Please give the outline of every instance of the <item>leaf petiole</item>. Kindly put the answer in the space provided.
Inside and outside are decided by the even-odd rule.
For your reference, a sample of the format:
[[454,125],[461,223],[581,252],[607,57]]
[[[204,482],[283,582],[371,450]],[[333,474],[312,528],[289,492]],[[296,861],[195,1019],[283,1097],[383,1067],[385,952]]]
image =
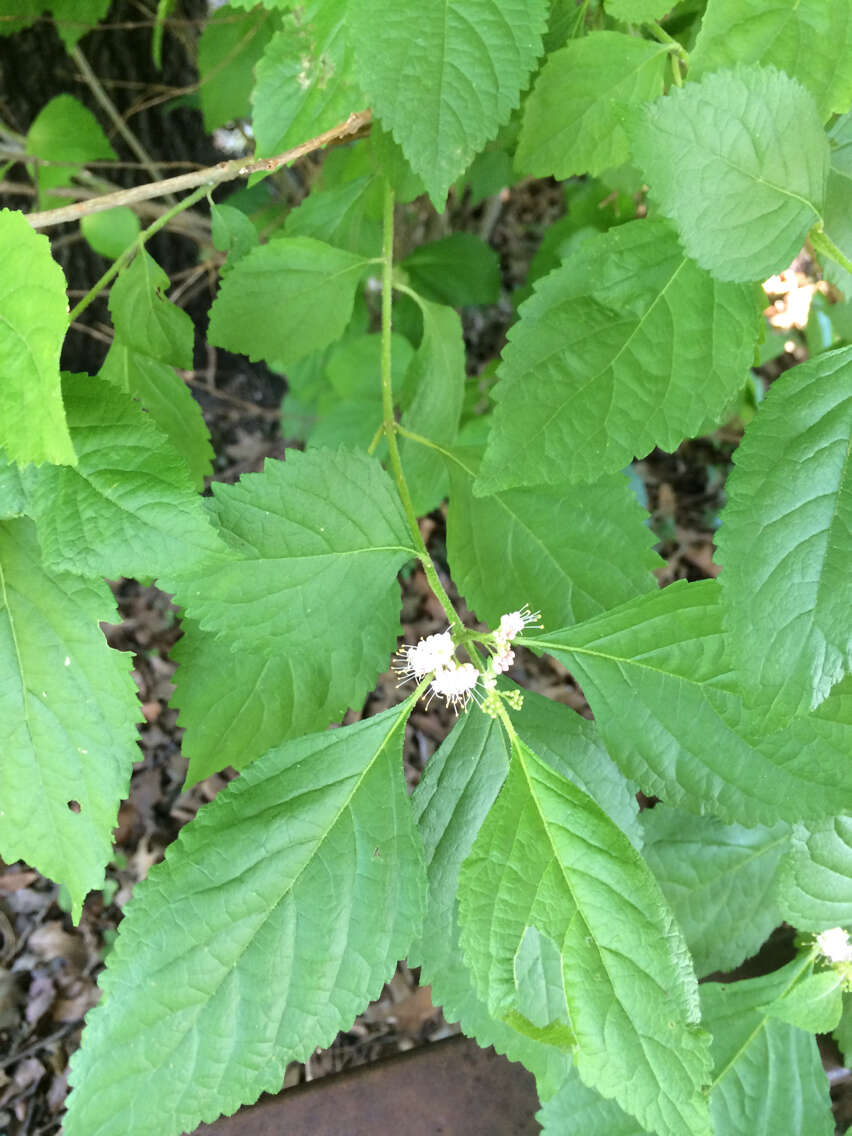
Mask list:
[[138,249],[143,248],[146,242],[169,223],[172,218],[190,207],[209,192],[209,186],[203,185],[164,213],[138,235],[130,245],[122,252],[93,286],[70,312],[68,318],[69,326],[87,308],[100,293],[129,262]]
[[815,251],[829,257],[850,273],[852,273],[852,262],[825,233],[821,222],[810,230],[809,237]]

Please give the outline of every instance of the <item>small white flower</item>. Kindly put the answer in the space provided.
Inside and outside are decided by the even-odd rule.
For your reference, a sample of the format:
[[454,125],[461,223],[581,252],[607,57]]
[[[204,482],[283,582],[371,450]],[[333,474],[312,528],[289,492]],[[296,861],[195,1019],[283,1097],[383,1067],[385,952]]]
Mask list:
[[535,622],[540,616],[540,611],[532,612],[527,604],[522,609],[502,615],[497,629],[494,633],[493,640],[491,667],[494,674],[503,674],[514,664],[515,654],[511,647],[512,642],[516,636],[522,632],[526,626]]
[[399,681],[404,682],[413,679],[418,682],[431,673],[455,664],[454,646],[450,632],[446,631],[419,640],[415,645],[404,644],[399,650],[400,662],[393,667],[401,677]]
[[498,642],[508,644],[529,625],[535,623],[540,617],[540,611],[532,612],[527,604],[522,609],[502,615],[496,635]]
[[507,645],[491,658],[491,669],[495,675],[507,672],[515,662],[515,652]]
[[847,931],[840,927],[836,927],[819,933],[815,938],[820,951],[829,962],[852,962],[852,944]]
[[443,698],[447,704],[456,708],[465,707],[470,699],[479,679],[479,672],[471,662],[438,669],[430,686],[433,695]]

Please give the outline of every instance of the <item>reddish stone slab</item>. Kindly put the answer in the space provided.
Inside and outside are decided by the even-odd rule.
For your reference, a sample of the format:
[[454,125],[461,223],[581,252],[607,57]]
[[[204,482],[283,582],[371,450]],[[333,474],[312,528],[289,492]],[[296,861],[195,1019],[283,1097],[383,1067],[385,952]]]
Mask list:
[[193,1136],[535,1136],[541,1129],[533,1117],[538,1107],[534,1078],[522,1067],[464,1037],[454,1037],[401,1055],[295,1087],[226,1118],[198,1128]]

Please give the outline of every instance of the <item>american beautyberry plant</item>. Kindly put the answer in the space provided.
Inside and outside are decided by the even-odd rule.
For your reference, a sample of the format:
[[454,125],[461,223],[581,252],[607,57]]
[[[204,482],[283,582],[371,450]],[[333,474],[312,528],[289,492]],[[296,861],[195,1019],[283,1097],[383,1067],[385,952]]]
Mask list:
[[[759,281],[787,267],[805,244],[836,291],[837,328],[852,324],[852,4],[847,0],[337,0],[232,0],[210,17],[199,40],[200,99],[207,129],[250,118],[255,156],[69,206],[56,192],[113,147],[93,114],[67,94],[46,104],[21,145],[37,172],[38,212],[0,212],[0,709],[0,855],[27,860],[68,887],[76,917],[88,891],[101,885],[133,759],[137,707],[129,669],[97,628],[113,609],[104,577],[154,578],[183,610],[176,692],[191,782],[230,764],[243,771],[183,832],[131,899],[73,1064],[66,1136],[175,1136],[280,1086],[285,1065],[332,1041],[407,957],[450,1019],[536,1074],[547,1136],[737,1136],[758,1130],[828,1136],[834,1127],[814,1034],[832,1032],[845,1054],[852,1049],[852,611],[848,573],[852,552],[852,345],[838,345],[781,374],[750,422],[736,452],[716,548],[720,578],[658,588],[652,532],[623,471],[636,458],[713,429],[736,409],[763,340]],[[200,413],[175,369],[192,367],[192,322],[164,293],[170,282],[144,246],[167,221],[209,199],[213,244],[226,255],[209,321],[209,341],[286,374],[285,419],[311,422],[302,451],[201,496],[212,453]],[[545,235],[500,359],[489,411],[468,398],[458,307],[492,294],[493,258],[477,237],[457,233],[395,259],[396,204],[425,194],[440,213],[452,187],[485,196],[521,176],[556,178],[601,203],[581,226],[572,213]],[[320,183],[301,204],[253,219],[250,195],[215,201],[217,185],[270,171],[332,140]],[[82,215],[84,235],[116,259],[69,313],[65,280],[41,229]],[[459,719],[409,799],[400,766],[406,719],[420,696],[456,707]],[[108,286],[114,338],[99,374],[59,374],[59,352],[69,324]],[[520,646],[556,658],[581,685],[595,722],[513,684],[506,675]],[[446,631],[398,648],[401,568],[418,560],[446,616]],[[796,957],[778,971],[734,982],[697,980],[736,967],[784,920],[798,930]],[[422,538],[417,519],[446,501],[448,567],[478,625],[460,621]],[[395,653],[411,695],[392,709],[340,729],[325,728],[362,702]],[[70,51],[106,6],[81,2],[64,34]],[[174,204],[142,232],[130,205],[169,193]],[[642,209],[618,216],[605,203],[638,194]],[[638,812],[637,789],[659,803]]]

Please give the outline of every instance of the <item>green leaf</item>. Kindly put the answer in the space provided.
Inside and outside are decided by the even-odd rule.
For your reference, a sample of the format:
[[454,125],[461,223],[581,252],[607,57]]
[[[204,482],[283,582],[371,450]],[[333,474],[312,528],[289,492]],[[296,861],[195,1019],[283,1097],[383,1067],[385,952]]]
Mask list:
[[415,172],[422,177],[436,209],[443,210],[448,188],[512,113],[539,54],[548,11],[547,0],[445,0],[425,6],[417,0],[398,0],[391,8],[381,0],[362,0],[349,8],[347,19],[356,57],[359,80],[377,117],[393,134]]
[[[426,851],[430,888],[425,937],[409,953],[409,960],[421,965],[421,981],[431,983],[433,1000],[443,1005],[446,1018],[460,1021],[465,1033],[521,1062],[536,1074],[542,1100],[552,1093],[565,1075],[568,1057],[543,1041],[534,1042],[492,1016],[476,992],[459,950],[456,902],[459,870],[505,778],[509,759],[505,739],[497,723],[474,711],[460,719],[452,733],[430,761],[412,800]],[[596,739],[593,725],[566,708],[528,692],[516,721],[525,739],[538,747],[546,763],[589,793],[639,842],[635,797]]]
[[80,167],[87,162],[100,159],[114,159],[118,157],[94,115],[71,95],[61,94],[50,100],[41,110],[29,128],[26,140],[26,153],[43,161],[57,165],[36,165],[35,178],[39,192],[39,208],[46,209],[67,204],[67,200],[54,194],[50,190],[71,184]]
[[[58,34],[69,52],[73,49],[90,28],[106,17],[110,6],[110,0],[50,0],[47,4],[55,22]],[[40,3],[35,7],[41,7]]]
[[[829,133],[831,148],[831,163],[828,179],[824,215],[826,232],[842,250],[852,250],[852,111],[838,119]],[[842,266],[824,256],[822,260],[823,275],[844,293],[847,300],[852,299],[852,277]],[[841,331],[842,337],[848,340],[849,336]],[[836,318],[834,309],[831,315]]]
[[536,927],[530,925],[525,931],[514,960],[514,976],[519,1012],[539,1029],[543,1029],[555,1022],[563,1022],[568,1026],[568,1013],[561,973],[561,958],[559,949],[552,939],[538,931]]
[[184,381],[172,367],[135,351],[125,345],[118,331],[98,376],[139,401],[185,463],[193,486],[200,490],[206,477],[211,473],[214,452],[201,410]]
[[70,1077],[74,1086],[64,1127],[68,1136],[177,1136],[257,1098],[262,1091],[278,1092],[288,1061],[305,1059],[317,1046],[327,1046],[380,991],[420,928],[425,887],[422,849],[413,824],[401,764],[404,727],[411,700],[375,717],[335,731],[311,735],[270,751],[203,808],[135,891],[101,982],[105,997],[89,1019]]
[[585,33],[585,26],[586,10],[581,6],[577,6],[573,0],[549,0],[548,28],[544,36],[545,52],[551,53],[563,46],[570,40]]
[[21,464],[49,462],[74,464],[76,459],[65,419],[60,386],[59,357],[67,326],[67,305],[64,273],[51,256],[48,238],[34,232],[22,214],[0,209],[0,262],[4,267],[0,281],[0,442],[10,459]]
[[160,576],[168,580],[175,571],[189,572],[199,561],[226,551],[210,524],[201,499],[193,491],[185,463],[141,407],[104,380],[89,375],[69,375],[62,380],[71,436],[78,455],[77,467],[47,466],[29,472],[27,488],[33,516],[37,519],[45,564],[52,570],[73,572],[87,576]]
[[[415,391],[411,403],[402,416],[402,425],[444,447],[452,444],[456,438],[463,404],[465,376],[465,347],[461,322],[457,313],[450,308],[418,299],[423,319],[422,340],[411,362],[406,382]],[[403,438],[400,444],[401,456],[411,489],[415,512],[421,515],[434,509],[445,496],[449,484],[443,457],[440,453],[419,443]]]
[[572,251],[597,231],[603,231],[636,218],[636,202],[632,196],[621,191],[615,192],[598,179],[586,178],[582,181],[571,181],[565,188],[566,214],[547,228],[530,265],[525,283],[511,294],[517,308],[532,294],[534,282],[559,266]]
[[258,158],[273,156],[345,121],[351,113],[366,105],[353,72],[353,50],[344,26],[346,0],[307,0],[298,18],[289,16],[283,29],[270,40],[256,68],[256,84],[252,93],[253,123]]
[[828,1033],[836,1028],[841,1019],[843,978],[834,969],[808,975],[782,997],[771,1002],[764,1008],[769,1016],[789,1023],[800,1029],[813,1033]]
[[706,419],[722,411],[741,387],[751,361],[760,323],[755,294],[749,286],[719,283],[684,255],[670,226],[663,221],[640,220],[589,237],[555,271],[536,283],[534,295],[520,308],[519,320],[510,331],[494,393],[497,404],[489,444],[476,492],[488,493],[518,485],[596,480],[627,465],[635,455],[643,456],[656,445],[668,451],[700,429]]
[[43,10],[41,0],[17,0],[15,5],[14,16],[0,20],[0,35],[5,36],[12,35],[32,25],[41,15]]
[[848,466],[852,413],[852,347],[825,353],[785,373],[771,388],[734,455],[734,469],[726,489],[727,499],[717,543],[726,620],[740,682],[750,684],[750,701],[778,721],[819,704],[852,666],[852,620],[848,600],[848,567],[852,552],[852,474]]
[[352,314],[356,288],[365,263],[361,257],[307,237],[280,238],[249,251],[225,277],[210,311],[209,341],[216,346],[247,355],[253,361],[260,359],[273,360],[286,367],[341,337]]
[[300,236],[324,239],[335,246],[365,257],[379,256],[381,249],[381,227],[377,213],[377,206],[380,211],[381,185],[379,179],[372,175],[366,175],[330,188],[311,192],[299,205],[288,214],[283,231],[289,237]]
[[169,277],[144,250],[140,250],[128,268],[123,270],[110,291],[109,308],[124,346],[156,360],[186,369],[192,369],[194,332],[191,318],[185,311],[166,299],[162,291],[170,285]]
[[590,796],[638,849],[642,846],[642,830],[639,824],[636,787],[625,779],[604,748],[595,725],[564,705],[530,691],[525,691],[522,710],[513,714],[513,720],[522,739],[542,761]]
[[614,1100],[607,1100],[594,1090],[583,1083],[576,1069],[572,1069],[557,1093],[546,1102],[536,1116],[543,1129],[542,1136],[648,1136],[647,1130],[638,1123],[635,1118],[624,1112]]
[[412,287],[426,299],[454,307],[478,304],[496,304],[499,298],[500,284],[500,268],[497,253],[484,241],[473,233],[459,232],[432,242],[420,244],[400,265],[408,274]]
[[633,24],[642,23],[649,23],[662,19],[674,6],[671,0],[605,0],[605,7],[608,15],[615,19]]
[[634,117],[642,103],[662,94],[668,56],[666,45],[609,31],[595,31],[549,56],[524,107],[524,115],[515,162],[519,171],[541,177],[551,175],[561,179],[586,173],[597,174],[627,161],[631,154],[624,124],[626,117]]
[[698,79],[704,74],[740,63],[774,65],[809,89],[816,100],[823,120],[833,113],[846,113],[852,98],[852,12],[847,0],[830,4],[822,0],[798,0],[794,5],[785,0],[709,0],[689,62],[690,79]]
[[485,200],[498,194],[505,188],[515,184],[518,178],[514,171],[511,157],[505,149],[498,148],[495,143],[495,148],[482,151],[476,156],[457,184],[457,192],[463,193],[465,186],[470,188],[469,204],[471,210]]
[[[350,449],[367,450],[382,422],[382,400],[374,398],[362,399],[355,398],[344,402],[334,402],[331,407],[321,407],[316,424],[311,427],[306,446],[308,450],[324,449],[335,450],[342,445]],[[375,448],[376,457],[383,460],[387,452],[387,445],[382,439]]]
[[783,865],[779,876],[777,893],[779,906],[785,919],[801,931],[819,931],[838,926],[852,926],[852,817],[836,816],[806,825],[798,824],[794,827],[790,852]]
[[540,1096],[544,1098],[554,1092],[565,1076],[571,1059],[554,1046],[531,1040],[492,1016],[477,993],[471,975],[464,963],[458,939],[457,895],[459,871],[505,779],[510,757],[500,723],[474,710],[460,717],[450,734],[430,760],[412,798],[412,807],[425,848],[428,882],[428,904],[424,923],[425,933],[409,951],[409,963],[421,967],[421,983],[432,985],[432,1001],[442,1006],[446,1020],[459,1021],[465,1033],[476,1038],[481,1047],[491,1045],[511,1059],[523,1062],[537,1077]]
[[706,1036],[698,1028],[697,988],[685,946],[656,883],[633,846],[588,796],[543,764],[523,742],[515,741],[507,781],[487,818],[461,871],[459,890],[461,944],[479,990],[494,1014],[508,1015],[518,1010],[513,961],[529,926],[560,945],[564,993],[576,1042],[574,1061],[585,1082],[617,1100],[620,1105],[661,1136],[711,1132],[700,1087],[709,1069]]
[[189,369],[193,361],[194,327],[186,312],[164,298],[163,293],[169,282],[165,273],[143,250],[120,276],[110,293],[109,306],[116,332],[114,340],[101,370],[101,376],[139,401],[183,458],[196,488],[202,488],[204,479],[212,470],[213,451],[202,413],[183,380],[169,364]]
[[380,176],[388,182],[394,190],[397,202],[401,204],[409,203],[427,192],[426,187],[418,174],[413,171],[402,149],[390,132],[382,129],[380,122],[374,119],[371,126],[369,142],[372,159],[375,167]]
[[251,220],[242,210],[226,204],[220,205],[213,204],[211,208],[211,234],[214,245],[218,250],[227,254],[228,258],[221,270],[222,274],[234,267],[235,263],[259,243],[258,232]]
[[484,497],[474,497],[472,488],[476,467],[476,455],[460,449],[450,466],[451,490],[447,524],[447,552],[454,582],[469,607],[491,627],[496,627],[502,614],[526,604],[542,613],[543,627],[558,627],[581,621],[643,593],[658,590],[652,571],[660,562],[652,548],[656,538],[647,523],[647,513],[640,508],[626,478],[619,472],[582,486],[541,486],[509,490]]
[[714,1080],[710,1100],[714,1136],[740,1136],[748,1132],[798,1132],[812,1136],[831,1136],[834,1132],[828,1087],[814,1037],[789,1024],[767,1016],[764,1004],[785,994],[803,974],[803,962],[799,958],[773,974],[730,984],[705,983],[700,988],[705,1027],[713,1034]]
[[[315,421],[306,430],[308,449],[323,446],[335,449],[341,445],[367,450],[383,417],[381,394],[381,338],[380,334],[358,335],[349,330],[345,338],[329,350],[325,371],[326,382],[317,394],[312,416]],[[414,354],[410,342],[403,336],[391,333],[391,371],[394,390],[403,394],[406,374]],[[386,454],[386,444],[382,439],[375,452],[381,460]],[[287,385],[293,386],[290,374]]]
[[341,674],[329,685],[328,665],[304,652],[298,654],[262,650],[234,653],[228,640],[200,630],[190,619],[183,619],[183,636],[170,653],[178,665],[171,703],[179,708],[179,724],[186,729],[180,748],[189,762],[185,784],[191,785],[230,765],[241,770],[276,744],[323,728],[333,719],[342,717],[347,691],[353,692],[347,702],[360,705],[375,680],[352,681],[349,675]]
[[[214,485],[214,510],[219,526],[235,550],[235,555],[176,581],[180,601],[203,629],[225,634],[235,652],[246,648],[260,655],[287,654],[300,681],[314,680],[309,696],[322,706],[327,698],[335,702],[339,718],[351,701],[366,692],[385,668],[399,632],[400,597],[396,574],[404,562],[417,554],[410,546],[406,522],[393,484],[378,462],[364,454],[341,449],[336,452],[313,450],[305,454],[291,450],[285,463],[268,460],[263,473],[246,475],[237,486]],[[365,515],[364,501],[372,506]]]
[[282,413],[281,432],[284,439],[295,438],[303,443],[311,434],[318,416],[320,402],[326,400],[334,401],[334,392],[327,379],[326,370],[328,360],[334,350],[345,349],[352,328],[351,324],[341,343],[333,347],[327,347],[306,357],[298,363],[291,366],[287,372],[287,391],[282,403]]
[[[317,172],[317,178],[310,197],[317,191],[326,191],[363,177],[376,176],[375,165],[371,151],[370,143],[373,133],[372,127],[364,145],[344,146],[332,147],[324,151],[321,165]],[[383,208],[383,197],[380,186],[376,204],[377,208],[376,216],[380,220]]]
[[845,993],[842,999],[843,1005],[843,1011],[841,1019],[833,1035],[839,1046],[844,1060],[848,1064],[852,1051],[852,995]]
[[[325,367],[325,376],[334,395],[345,403],[349,400],[361,400],[372,398],[381,403],[381,356],[382,340],[380,334],[348,334],[344,340],[330,349]],[[415,353],[409,340],[403,336],[392,332],[390,337],[391,347],[391,377],[394,391],[401,396],[404,391],[407,373],[410,369]]]
[[139,707],[130,673],[130,656],[111,651],[97,623],[116,619],[113,599],[104,583],[44,570],[34,526],[28,519],[0,523],[0,717],[4,725],[3,776],[0,786],[0,856],[10,864],[20,858],[69,888],[75,922],[87,892],[102,885],[119,803],[127,791],[132,764],[139,755],[135,743]]
[[[298,5],[299,0],[261,0],[265,8],[272,10],[280,10],[284,11],[289,10]],[[230,7],[234,9],[239,9],[249,11],[253,9],[257,4],[257,0],[230,0]]]
[[717,580],[689,584],[679,581],[657,593],[640,597],[572,628],[524,639],[525,644],[550,652],[571,669],[587,697],[608,750],[620,768],[646,792],[697,813],[714,812],[724,821],[752,825],[823,817],[852,806],[852,774],[846,754],[852,739],[852,691],[840,690],[810,717],[769,735],[747,713],[737,688],[732,684]]
[[726,825],[713,816],[697,817],[663,804],[641,813],[644,836],[643,854],[669,902],[687,941],[698,975],[731,970],[757,951],[782,918],[774,891],[778,866],[790,843],[790,827],[782,821],[772,827],[748,828],[738,825]]
[[122,206],[98,213],[82,216],[80,223],[82,232],[86,240],[95,252],[109,259],[116,259],[137,238],[140,231],[140,221],[131,208]]
[[633,127],[633,156],[649,182],[652,197],[677,226],[687,253],[721,280],[758,280],[788,266],[801,247],[809,228],[821,219],[829,164],[828,144],[814,98],[794,79],[772,67],[749,66],[706,75],[703,81],[675,89],[646,108],[644,119]]
[[198,45],[199,91],[204,127],[207,132],[234,120],[251,116],[250,98],[254,83],[254,70],[278,24],[274,16],[264,7],[256,7],[240,16],[232,5],[227,4],[211,14],[203,29]]
[[7,459],[4,451],[0,447],[0,520],[7,520],[24,514],[27,509],[27,498],[21,469]]

